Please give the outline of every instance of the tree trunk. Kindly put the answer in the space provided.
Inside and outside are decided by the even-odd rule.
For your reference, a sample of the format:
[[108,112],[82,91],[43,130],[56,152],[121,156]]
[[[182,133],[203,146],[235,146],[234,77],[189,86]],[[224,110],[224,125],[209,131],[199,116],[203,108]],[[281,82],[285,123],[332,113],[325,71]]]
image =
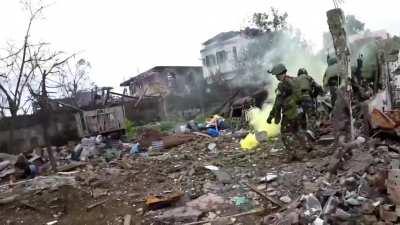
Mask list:
[[[349,131],[351,140],[354,140],[354,130],[352,110],[351,103],[351,85],[348,78],[351,78],[350,55],[350,49],[348,45],[348,41],[347,36],[345,29],[345,18],[344,13],[341,9],[338,8],[327,11],[328,22],[329,28],[331,33],[336,55],[338,68],[338,74],[341,78],[341,82],[339,87],[341,90],[339,93],[343,94],[342,98],[348,101],[343,103],[347,105],[349,112],[348,120],[350,124],[350,129]],[[334,107],[343,107],[341,106],[337,106],[337,103],[335,103]]]
[[15,145],[15,131],[17,116],[17,112],[15,110],[11,110],[11,117],[9,125],[9,133],[8,148],[8,152],[11,153],[15,153],[16,150]]

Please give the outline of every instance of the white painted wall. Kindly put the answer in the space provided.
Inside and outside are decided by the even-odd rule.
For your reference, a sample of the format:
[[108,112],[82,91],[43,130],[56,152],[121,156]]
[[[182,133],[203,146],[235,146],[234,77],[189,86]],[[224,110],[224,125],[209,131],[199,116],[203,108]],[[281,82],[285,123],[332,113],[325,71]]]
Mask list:
[[[205,80],[210,80],[209,78],[217,73],[221,73],[225,74],[234,73],[236,69],[236,59],[233,48],[236,48],[238,58],[246,49],[248,45],[252,40],[251,38],[247,38],[242,35],[238,34],[238,35],[234,37],[224,41],[217,41],[205,46],[201,51],[201,56],[203,64],[203,72]],[[212,66],[208,66],[204,63],[207,56],[213,55],[217,61],[217,52],[221,51],[226,51],[226,61],[222,63],[217,63]]]

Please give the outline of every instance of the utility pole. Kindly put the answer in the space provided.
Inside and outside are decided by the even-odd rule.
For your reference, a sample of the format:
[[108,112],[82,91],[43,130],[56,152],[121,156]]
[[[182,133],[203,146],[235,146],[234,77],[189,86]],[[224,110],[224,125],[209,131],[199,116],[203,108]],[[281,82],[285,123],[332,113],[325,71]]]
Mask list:
[[347,35],[345,29],[345,22],[346,24],[344,13],[341,8],[336,8],[328,11],[327,12],[328,23],[331,35],[332,35],[333,45],[335,49],[335,53],[337,58],[338,71],[337,72],[340,79],[339,91],[347,101],[347,105],[349,112],[350,132],[350,136],[351,140],[354,140],[354,128],[352,115],[351,100],[351,85],[350,81],[351,75],[350,54],[350,50],[348,44]]

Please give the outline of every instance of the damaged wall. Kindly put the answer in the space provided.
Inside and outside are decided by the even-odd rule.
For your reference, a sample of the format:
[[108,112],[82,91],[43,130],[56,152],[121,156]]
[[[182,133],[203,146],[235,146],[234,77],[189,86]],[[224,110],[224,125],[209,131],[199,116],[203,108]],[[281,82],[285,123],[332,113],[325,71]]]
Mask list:
[[[16,123],[14,146],[15,152],[12,152],[14,154],[31,150],[36,147],[45,145],[45,139],[44,141],[42,122],[43,118],[39,114],[18,116]],[[78,138],[75,120],[72,112],[65,111],[61,112],[53,113],[48,131],[50,138],[49,142],[53,145],[61,145],[66,143],[71,140],[75,140]],[[0,120],[0,152],[12,153],[9,151],[9,126],[10,118],[4,118]]]
[[[204,110],[204,103],[205,84],[201,67],[181,66],[157,66],[122,83],[121,86],[128,86],[130,95],[139,98],[145,97],[148,98],[136,106],[129,103],[126,107],[126,114],[129,120],[134,121],[141,124],[147,122],[158,121],[162,119],[183,118],[187,119],[192,117]],[[151,101],[149,97],[155,98]]]
[[153,98],[146,98],[141,101],[140,104],[136,105],[136,101],[132,101],[126,102],[124,104],[125,113],[125,117],[130,121],[132,121],[136,124],[141,125],[147,124],[145,123],[160,121],[162,117],[160,116],[163,116],[159,113],[161,112],[161,108],[160,99],[155,97]]

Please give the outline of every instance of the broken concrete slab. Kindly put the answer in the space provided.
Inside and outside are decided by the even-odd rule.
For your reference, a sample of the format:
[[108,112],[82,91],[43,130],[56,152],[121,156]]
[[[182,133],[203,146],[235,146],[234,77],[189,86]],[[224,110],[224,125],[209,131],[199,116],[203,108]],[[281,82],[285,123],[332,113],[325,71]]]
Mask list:
[[107,189],[99,188],[95,188],[92,193],[93,198],[97,198],[102,196],[106,196],[108,192],[108,190]]
[[3,178],[13,174],[16,172],[15,168],[11,168],[9,169],[5,169],[0,172],[0,178]]
[[203,211],[207,211],[219,208],[222,205],[226,203],[226,201],[221,197],[217,195],[212,193],[208,193],[208,194],[201,196],[198,198],[186,204],[187,206],[195,208]]
[[15,201],[19,196],[20,195],[14,194],[13,195],[2,198],[0,198],[0,205],[3,205],[8,204]]
[[214,170],[212,171],[216,176],[217,180],[223,184],[231,184],[233,182],[232,179],[231,175],[226,172],[227,171],[219,170]]
[[131,221],[132,217],[130,214],[128,214],[124,216],[124,221],[123,225],[131,225]]
[[372,153],[361,151],[355,151],[352,158],[348,161],[346,161],[345,165],[345,169],[347,169],[349,175],[355,174],[362,175],[367,169],[374,161],[374,157],[370,154]]
[[7,160],[3,161],[1,161],[0,164],[0,171],[4,169],[10,165],[11,163],[11,161]]
[[18,183],[12,188],[17,189],[21,189],[25,192],[29,192],[47,189],[49,189],[53,190],[58,188],[62,186],[76,186],[77,184],[74,177],[65,176],[61,176],[53,175],[55,176],[50,176],[44,177],[42,176],[36,177],[33,179]]
[[191,207],[185,206],[183,207],[179,207],[165,211],[161,215],[155,216],[155,219],[160,221],[177,222],[188,222],[197,221],[203,213],[203,212],[197,209]]
[[287,195],[285,196],[283,196],[279,198],[279,200],[287,204],[291,202],[293,200]]

